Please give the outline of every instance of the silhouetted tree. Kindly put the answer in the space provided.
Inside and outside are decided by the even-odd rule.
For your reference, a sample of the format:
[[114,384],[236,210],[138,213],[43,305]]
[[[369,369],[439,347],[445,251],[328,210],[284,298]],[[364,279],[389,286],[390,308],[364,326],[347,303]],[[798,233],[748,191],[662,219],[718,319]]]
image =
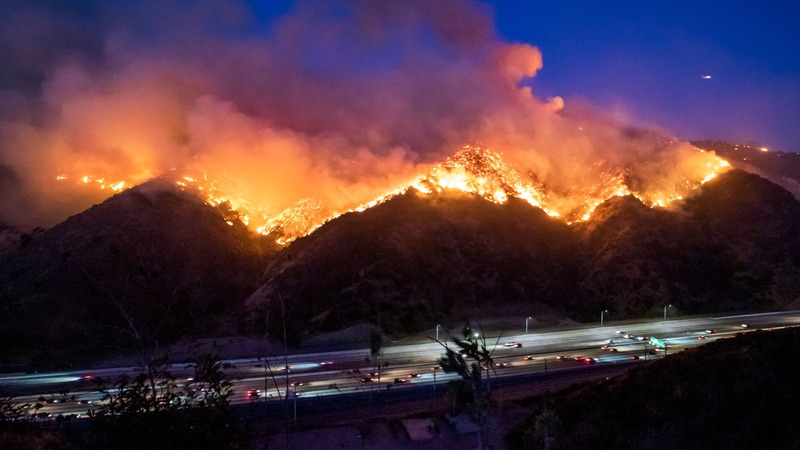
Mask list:
[[[484,334],[473,330],[468,323],[463,330],[463,338],[452,338],[457,349],[450,348],[446,343],[441,343],[445,349],[445,353],[440,362],[443,371],[447,373],[457,373],[471,390],[473,399],[472,410],[472,416],[479,428],[478,437],[478,444],[480,449],[488,449],[488,441],[489,427],[487,415],[489,395],[489,389],[488,382],[489,372],[493,367],[493,360],[490,352],[486,346]],[[486,383],[483,374],[486,370]]]

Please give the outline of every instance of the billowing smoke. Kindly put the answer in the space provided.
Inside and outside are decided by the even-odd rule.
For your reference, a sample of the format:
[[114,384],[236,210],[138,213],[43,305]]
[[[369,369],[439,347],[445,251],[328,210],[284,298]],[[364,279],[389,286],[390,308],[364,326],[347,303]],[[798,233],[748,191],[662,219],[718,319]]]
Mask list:
[[489,147],[522,170],[531,172],[552,190],[555,205],[577,195],[576,186],[591,186],[610,168],[635,169],[644,183],[664,183],[693,151],[685,144],[665,144],[662,135],[632,131],[585,105],[570,106],[560,98],[541,100],[523,83],[542,67],[542,56],[534,46],[502,41],[493,25],[491,9],[469,0],[299,1],[275,20],[264,24],[245,2],[157,0],[93,2],[6,1],[0,7],[0,186],[3,192],[0,220],[22,227],[48,226],[110,195],[109,191],[90,190],[76,182],[86,176],[96,184],[137,183],[167,173],[206,173],[213,178],[236,184],[246,198],[274,214],[304,199],[316,198],[333,210],[342,210],[379,196],[472,141]]

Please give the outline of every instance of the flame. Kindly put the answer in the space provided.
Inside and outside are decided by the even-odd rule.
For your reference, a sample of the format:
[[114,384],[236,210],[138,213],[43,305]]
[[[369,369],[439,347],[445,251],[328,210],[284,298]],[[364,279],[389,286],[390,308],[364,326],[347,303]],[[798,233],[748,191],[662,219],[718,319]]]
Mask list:
[[[590,220],[595,209],[606,200],[615,196],[633,195],[649,207],[667,207],[729,168],[729,163],[714,154],[695,148],[690,155],[682,159],[676,176],[663,178],[657,182],[645,180],[648,166],[639,167],[617,168],[605,163],[597,163],[596,168],[599,173],[596,182],[572,187],[567,192],[553,193],[533,173],[520,170],[504,161],[500,154],[478,146],[466,146],[443,162],[433,166],[428,172],[401,184],[383,195],[343,211],[330,211],[321,200],[312,197],[304,198],[288,208],[281,209],[252,197],[246,188],[217,168],[212,172],[221,175],[213,176],[199,163],[168,175],[179,188],[192,190],[204,197],[207,204],[214,206],[226,206],[243,223],[258,233],[274,236],[278,244],[287,245],[296,239],[311,233],[328,221],[348,212],[361,212],[385,202],[412,189],[423,195],[452,191],[471,193],[498,204],[503,204],[513,197],[523,200],[551,216],[570,224]],[[89,187],[118,192],[141,181],[136,179],[124,180],[109,180],[102,176],[90,175],[74,176],[62,172],[55,177],[58,182],[72,182]],[[233,227],[234,220],[226,216],[226,222]]]
[[107,190],[115,192],[120,192],[124,190],[126,186],[130,186],[135,183],[124,180],[108,181],[103,177],[99,177],[91,175],[85,175],[78,177],[74,177],[64,174],[60,174],[56,176],[56,180],[60,182],[67,182],[73,179],[77,178],[76,184],[81,185],[85,185],[97,188],[101,190]]

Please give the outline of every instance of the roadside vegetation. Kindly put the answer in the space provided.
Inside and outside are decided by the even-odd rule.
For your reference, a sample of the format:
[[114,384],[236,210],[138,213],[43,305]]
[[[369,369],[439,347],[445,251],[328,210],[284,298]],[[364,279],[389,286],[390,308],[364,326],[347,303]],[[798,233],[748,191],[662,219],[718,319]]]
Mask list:
[[[194,376],[188,380],[179,381],[171,374],[167,360],[157,361],[136,377],[122,376],[107,385],[107,380],[96,379],[97,389],[103,396],[103,402],[95,409],[89,411],[89,418],[79,421],[72,417],[52,417],[37,413],[45,401],[32,405],[20,404],[10,397],[0,398],[0,447],[24,450],[65,449],[149,449],[233,449],[244,448],[246,436],[239,420],[232,412],[228,400],[233,392],[221,364],[213,357],[206,355],[198,358],[193,362]],[[67,393],[63,393],[60,401],[76,401]]]
[[796,378],[800,370],[800,328],[750,332],[679,353],[668,358],[631,371],[620,377],[581,385],[548,395],[527,400],[530,411],[525,423],[507,435],[507,443],[511,449],[748,449],[756,448],[785,449],[800,449],[800,388]]

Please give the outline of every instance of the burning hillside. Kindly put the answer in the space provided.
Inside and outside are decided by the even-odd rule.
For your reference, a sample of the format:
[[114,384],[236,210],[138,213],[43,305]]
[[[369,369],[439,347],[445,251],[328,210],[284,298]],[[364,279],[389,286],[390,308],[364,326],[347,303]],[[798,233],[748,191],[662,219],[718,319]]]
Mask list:
[[[633,195],[650,207],[664,207],[684,196],[728,167],[728,163],[713,154],[694,148],[680,159],[674,157],[675,150],[667,146],[663,151],[672,160],[637,163],[623,167],[601,162],[595,164],[596,180],[585,185],[570,186],[562,190],[553,189],[532,170],[520,170],[505,162],[502,156],[488,149],[476,146],[466,146],[425,173],[400,184],[382,195],[344,210],[335,211],[323,202],[322,196],[304,198],[285,209],[279,210],[248,193],[247,188],[234,180],[217,180],[197,166],[187,175],[172,174],[172,178],[179,187],[196,191],[212,206],[225,205],[237,214],[242,222],[260,233],[275,236],[279,244],[286,244],[297,238],[308,234],[325,222],[346,212],[366,210],[412,188],[423,194],[452,190],[476,194],[488,201],[501,204],[511,197],[519,198],[555,217],[560,218],[568,223],[588,220],[595,207],[613,196]],[[134,182],[128,181],[111,181],[87,175],[75,178],[60,174],[56,179],[64,183],[77,178],[77,182],[100,190],[119,191]],[[659,177],[647,178],[649,172],[663,174]],[[670,168],[654,167],[658,165],[675,164]]]
[[[473,192],[495,203],[515,196],[569,223],[588,219],[594,207],[609,197],[631,193],[650,206],[670,204],[725,167],[719,158],[659,133],[637,130],[610,114],[578,100],[536,97],[531,82],[543,65],[542,53],[533,45],[503,40],[483,5],[464,0],[445,2],[396,1],[382,2],[308,2],[297,6],[254,36],[251,28],[232,25],[221,34],[217,20],[236,5],[219,5],[220,11],[181,11],[177,4],[163,23],[147,11],[152,2],[97,10],[98,19],[114,19],[110,27],[53,27],[52,42],[23,27],[13,37],[13,48],[26,49],[2,69],[25,76],[0,78],[4,101],[0,103],[0,181],[5,196],[0,208],[0,221],[21,229],[52,226],[123,189],[166,175],[182,187],[200,191],[211,205],[227,205],[247,225],[286,243],[346,211],[362,210],[412,188],[422,192],[450,189]],[[48,8],[24,9],[40,23],[62,23],[67,15]],[[115,20],[132,11],[141,12],[141,23]],[[47,52],[55,42],[67,57],[56,57]],[[174,24],[175,14],[197,19]],[[471,147],[452,153],[471,141],[486,148]]]

